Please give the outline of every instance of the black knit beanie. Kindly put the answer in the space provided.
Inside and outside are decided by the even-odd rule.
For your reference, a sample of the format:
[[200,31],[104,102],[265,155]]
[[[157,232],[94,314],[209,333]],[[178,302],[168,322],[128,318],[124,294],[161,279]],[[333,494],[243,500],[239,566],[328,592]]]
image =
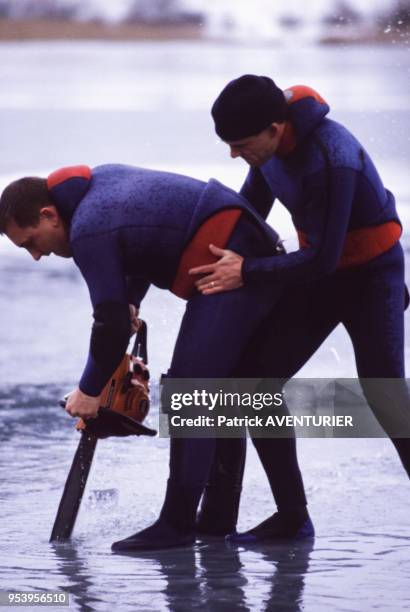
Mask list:
[[239,140],[259,133],[272,123],[284,121],[287,117],[288,107],[282,90],[276,86],[273,80],[268,77],[252,75],[243,75],[227,84],[213,104],[211,112],[215,123],[215,131],[222,140],[227,141]]

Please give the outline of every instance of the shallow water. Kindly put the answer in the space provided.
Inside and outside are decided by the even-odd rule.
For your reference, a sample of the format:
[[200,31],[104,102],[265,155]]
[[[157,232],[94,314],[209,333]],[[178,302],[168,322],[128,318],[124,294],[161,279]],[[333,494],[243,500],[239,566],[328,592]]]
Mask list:
[[[229,549],[220,540],[197,544],[195,548],[131,557],[111,554],[109,544],[153,522],[161,506],[167,473],[168,440],[160,439],[112,440],[100,441],[72,543],[51,546],[48,540],[61,492],[78,440],[72,421],[55,405],[59,397],[76,383],[86,356],[91,313],[86,288],[71,262],[52,258],[37,264],[0,238],[0,438],[1,521],[0,526],[0,589],[65,590],[70,593],[72,610],[188,610],[205,608],[212,610],[394,610],[410,608],[410,532],[408,483],[388,440],[299,440],[299,454],[317,535],[314,545],[272,546],[255,550]],[[0,160],[1,187],[16,175],[46,173],[61,165],[83,162],[93,165],[115,161],[165,168],[207,179],[210,174],[237,188],[246,174],[243,164],[228,159],[226,151],[213,135],[208,114],[210,103],[226,80],[246,71],[274,74],[280,84],[308,82],[333,102],[335,118],[345,122],[359,135],[375,158],[387,185],[396,193],[405,231],[404,242],[407,257],[410,190],[408,179],[409,73],[408,50],[380,47],[301,49],[187,44],[53,44],[30,43],[0,45],[0,114],[4,155]],[[149,351],[154,379],[167,367],[183,308],[182,301],[153,289],[144,302],[143,313],[150,326]],[[300,374],[307,376],[355,376],[353,353],[344,330],[338,328]],[[239,528],[247,528],[273,512],[266,482],[253,450],[249,450]],[[277,206],[271,218],[291,245],[295,238],[287,217]],[[156,428],[158,415],[153,408],[149,423]]]
[[[311,507],[318,535],[314,543],[263,546],[252,550],[230,548],[217,539],[199,543],[193,548],[125,556],[110,554],[110,543],[143,527],[155,519],[161,504],[166,476],[167,441],[160,439],[114,439],[99,442],[84,500],[72,541],[67,544],[49,544],[48,540],[64,481],[79,437],[65,413],[55,409],[55,399],[63,390],[56,386],[10,387],[0,400],[1,435],[0,458],[2,520],[0,525],[1,559],[0,589],[63,590],[70,594],[70,608],[82,610],[105,610],[112,605],[125,610],[186,610],[206,608],[213,610],[327,609],[344,610],[393,610],[410,608],[410,536],[408,530],[408,506],[410,499],[408,484],[387,440],[299,440],[299,451]],[[239,526],[246,527],[265,517],[270,512],[270,503],[262,473],[252,448],[249,453]],[[154,410],[150,422],[155,425],[156,415]]]

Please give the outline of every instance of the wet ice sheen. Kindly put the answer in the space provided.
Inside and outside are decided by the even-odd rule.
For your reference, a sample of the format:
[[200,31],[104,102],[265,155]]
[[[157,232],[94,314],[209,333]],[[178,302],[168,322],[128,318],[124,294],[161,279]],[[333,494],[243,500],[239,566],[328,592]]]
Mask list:
[[[49,545],[48,539],[63,486],[78,440],[72,421],[63,411],[55,408],[52,399],[59,396],[60,388],[55,386],[47,399],[42,388],[37,391],[43,395],[43,407],[36,402],[36,386],[27,390],[12,388],[12,396],[19,397],[22,407],[15,403],[13,409],[0,410],[0,428],[6,432],[0,447],[0,479],[2,483],[2,521],[0,525],[0,588],[39,589],[61,589],[70,593],[73,610],[106,610],[109,605],[117,605],[122,610],[192,610],[206,604],[206,608],[250,610],[289,609],[313,609],[368,610],[383,602],[382,610],[410,605],[408,582],[410,575],[410,536],[408,530],[408,505],[410,500],[407,483],[387,440],[299,440],[300,455],[318,536],[314,542],[262,546],[253,550],[230,548],[218,539],[208,539],[192,548],[125,556],[110,554],[110,543],[154,521],[161,504],[166,476],[167,441],[153,439],[113,439],[99,442],[85,497],[71,543]],[[252,448],[249,453],[240,526],[245,529],[272,511],[266,484]],[[155,409],[151,417],[155,421]]]
[[[50,258],[38,265],[30,262],[26,254],[9,249],[0,238],[0,312],[0,500],[0,589],[50,590],[61,589],[71,593],[71,610],[222,610],[395,611],[410,607],[409,485],[388,440],[299,440],[299,454],[317,535],[313,549],[309,544],[267,546],[256,550],[232,549],[215,539],[186,549],[134,556],[111,555],[110,544],[153,522],[161,506],[167,475],[168,441],[153,438],[99,441],[85,497],[71,544],[49,545],[48,540],[62,490],[79,439],[71,420],[55,403],[77,381],[85,360],[91,316],[86,288],[70,262]],[[386,184],[398,194],[407,245],[410,195],[408,140],[408,52],[384,47],[285,49],[250,48],[187,44],[26,44],[1,44],[0,103],[3,155],[0,161],[1,187],[14,176],[52,171],[56,166],[81,162],[93,165],[113,161],[173,169],[207,179],[211,174],[233,186],[240,186],[246,167],[228,160],[226,151],[213,134],[207,108],[226,80],[244,72],[272,73],[282,86],[306,81],[333,101],[334,117],[346,122],[363,140],[376,159]],[[144,313],[150,324],[150,356],[154,378],[167,367],[183,309],[183,303],[153,289],[144,303]],[[239,524],[245,530],[273,512],[268,486],[254,452],[250,447]],[[350,343],[339,328],[304,370],[304,376],[352,376],[355,372]],[[289,220],[279,211],[274,215],[283,237],[291,239]],[[152,426],[156,426],[156,410],[152,410]],[[343,88],[339,80],[343,64]]]

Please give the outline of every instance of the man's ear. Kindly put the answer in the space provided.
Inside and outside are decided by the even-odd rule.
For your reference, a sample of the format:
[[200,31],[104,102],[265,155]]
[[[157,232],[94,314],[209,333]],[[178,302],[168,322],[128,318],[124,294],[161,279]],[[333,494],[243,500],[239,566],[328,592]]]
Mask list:
[[55,206],[51,205],[49,205],[42,207],[39,212],[40,216],[41,217],[45,218],[49,221],[56,225],[60,224],[61,218]]
[[279,128],[277,123],[272,123],[268,128],[269,132],[271,137],[275,137],[277,135],[278,131]]
[[45,218],[50,220],[51,222],[53,219],[57,219],[61,218],[57,211],[56,207],[51,204],[46,205],[48,206],[43,206],[43,208],[40,208],[40,217],[45,217]]

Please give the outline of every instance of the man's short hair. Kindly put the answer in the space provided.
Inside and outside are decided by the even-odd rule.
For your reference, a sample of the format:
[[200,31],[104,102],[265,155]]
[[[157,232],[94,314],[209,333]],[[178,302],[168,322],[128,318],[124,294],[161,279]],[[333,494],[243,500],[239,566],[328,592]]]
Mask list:
[[52,204],[48,191],[46,179],[35,177],[25,177],[10,183],[4,190],[1,196],[0,205],[0,234],[4,234],[8,223],[12,220],[20,227],[34,226],[38,224],[40,215],[40,211],[42,207]]
[[274,122],[282,122],[286,120],[288,113],[288,106],[283,92],[270,77],[247,74],[229,82],[215,101],[211,111],[215,124],[216,133],[223,141],[237,141],[258,134]]

